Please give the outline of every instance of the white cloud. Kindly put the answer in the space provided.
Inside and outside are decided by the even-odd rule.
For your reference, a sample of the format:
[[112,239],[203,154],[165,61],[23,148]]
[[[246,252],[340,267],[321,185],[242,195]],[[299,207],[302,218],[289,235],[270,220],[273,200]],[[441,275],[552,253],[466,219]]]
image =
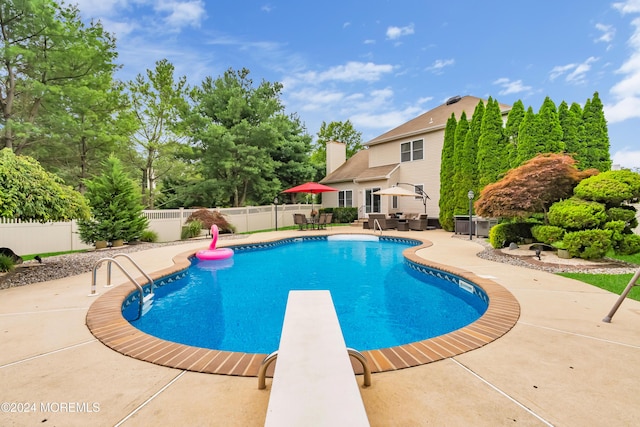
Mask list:
[[614,3],[612,6],[617,9],[623,14],[632,13],[636,13],[640,12],[640,0],[626,0],[628,1]]
[[426,71],[431,71],[435,74],[441,74],[443,69],[448,66],[451,66],[455,64],[455,60],[453,59],[437,59],[431,66],[427,67]]
[[416,106],[410,106],[402,110],[389,111],[376,114],[368,112],[352,115],[350,119],[354,125],[357,127],[388,130],[394,128],[424,112],[424,110]]
[[527,86],[523,84],[522,80],[511,81],[510,79],[506,78],[499,78],[493,82],[494,85],[498,85],[502,87],[502,90],[499,91],[499,95],[518,94],[516,93],[528,92],[532,90],[532,86]]
[[601,31],[602,32],[601,36],[596,39],[596,42],[602,42],[609,43],[613,41],[616,32],[614,27],[610,25],[600,24],[602,23],[597,23],[595,26],[597,30]]
[[[611,103],[604,106],[605,115],[609,123],[614,123],[623,121],[632,118],[640,117],[640,18],[635,18],[632,22],[634,29],[633,34],[627,42],[632,52],[630,56],[617,71],[617,73],[623,75],[622,79],[613,86],[610,91],[615,100]],[[625,4],[619,3],[617,8],[624,13],[640,12],[640,0],[626,2]]]
[[302,111],[318,111],[341,102],[345,97],[344,93],[337,91],[323,90],[319,90],[312,88],[307,88],[295,92],[291,92],[289,96],[291,100],[298,102]]
[[629,150],[627,147],[621,150],[616,152],[612,155],[612,161],[613,165],[619,165],[622,167],[632,169],[640,169],[640,150]]
[[187,26],[195,27],[199,27],[202,20],[206,17],[205,6],[203,0],[191,0],[187,1],[169,0],[164,0],[154,3],[154,8],[156,11],[169,14],[163,19],[166,23],[175,29],[180,29]]
[[404,27],[400,27],[392,26],[387,28],[386,34],[387,38],[391,40],[395,40],[403,36],[414,34],[414,23]]
[[130,9],[130,0],[102,0],[98,1],[94,0],[75,0],[70,2],[77,5],[83,16],[87,18],[101,18],[107,16],[112,16],[116,14],[122,13],[123,9]]
[[554,67],[550,72],[550,80],[554,80],[562,75],[566,74],[565,81],[574,84],[581,84],[587,82],[586,75],[588,71],[590,71],[592,63],[599,59],[593,56],[588,58],[582,63],[577,64],[575,63]]
[[311,71],[304,73],[300,73],[292,77],[289,83],[293,83],[299,81],[309,84],[316,84],[329,81],[335,81],[350,82],[361,81],[372,82],[380,80],[382,75],[392,72],[394,67],[388,64],[375,64],[371,62],[358,62],[352,61],[345,64],[332,67],[327,70],[319,72],[315,71]]
[[273,10],[273,6],[270,4],[265,4],[259,9],[262,11],[268,13],[272,11]]
[[368,39],[364,41],[364,44],[375,44],[376,42],[376,41],[372,39]]

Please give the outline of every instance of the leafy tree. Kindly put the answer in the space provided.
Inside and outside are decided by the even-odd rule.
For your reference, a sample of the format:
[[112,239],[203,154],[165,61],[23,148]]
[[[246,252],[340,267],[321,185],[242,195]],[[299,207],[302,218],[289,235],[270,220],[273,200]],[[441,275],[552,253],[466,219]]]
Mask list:
[[281,182],[276,173],[281,164],[273,158],[274,150],[281,144],[292,140],[291,129],[302,132],[299,123],[293,123],[288,126],[282,126],[282,112],[284,108],[279,98],[283,86],[279,83],[271,83],[264,81],[255,88],[249,76],[249,70],[243,69],[238,71],[228,70],[218,79],[207,78],[194,96],[195,106],[195,116],[191,118],[193,137],[198,143],[201,154],[201,161],[199,165],[204,181],[198,187],[203,191],[207,191],[213,204],[239,206],[271,200],[275,191],[281,187]]
[[585,150],[582,167],[585,168],[595,168],[602,172],[610,170],[611,166],[611,162],[609,150],[610,146],[607,126],[602,103],[597,92],[595,92],[592,99],[586,102],[583,112],[583,122],[584,130],[583,137]]
[[507,173],[503,179],[484,188],[475,204],[475,209],[478,215],[490,217],[524,218],[536,213],[544,213],[545,217],[550,206],[555,202],[571,196],[574,188],[584,177],[596,172],[592,170],[581,172],[576,168],[574,159],[568,155],[549,153],[539,155]]
[[340,142],[346,144],[346,158],[348,159],[356,153],[364,148],[362,144],[362,133],[356,130],[350,120],[344,122],[340,121],[333,121],[327,124],[325,121],[323,121],[318,132],[314,150],[311,157],[311,162],[318,165],[321,165],[319,169],[322,169],[323,173],[320,178],[324,177],[324,171],[326,168],[326,146],[327,142],[334,141]]
[[68,221],[72,219],[78,219],[89,218],[89,208],[83,196],[69,187],[64,185],[61,179],[55,175],[45,171],[35,159],[25,156],[16,156],[10,148],[0,149],[0,217],[43,222],[54,221]]
[[507,141],[509,162],[510,167],[516,167],[519,165],[517,161],[518,151],[518,138],[520,125],[524,118],[525,114],[524,104],[521,100],[517,100],[513,105],[508,115],[505,130],[505,136]]
[[78,80],[79,84],[68,85],[58,94],[57,111],[63,111],[63,114],[49,114],[43,117],[42,124],[50,130],[52,135],[47,144],[39,144],[26,148],[25,151],[40,159],[40,163],[49,170],[54,172],[81,192],[85,191],[84,180],[100,173],[105,159],[113,152],[126,153],[130,148],[129,138],[133,130],[134,124],[128,110],[121,84],[114,83],[111,69],[101,74],[93,74]]
[[[274,126],[278,129],[276,133],[278,137],[272,149],[271,157],[276,162],[275,173],[283,188],[289,188],[307,180],[315,175],[315,170],[313,166],[309,161],[309,153],[311,149],[311,136],[305,132],[303,124],[297,116],[286,116],[281,114],[274,117]],[[267,199],[264,201],[269,202],[278,194],[280,188],[273,188],[264,195]]]
[[69,88],[78,88],[83,86],[89,76],[115,70],[113,62],[116,56],[114,39],[104,30],[99,22],[93,22],[88,26],[83,23],[76,6],[61,6],[50,0],[35,0],[27,1],[9,0],[0,3],[0,54],[3,58],[0,73],[0,147],[12,148],[19,155],[26,147],[49,143],[51,139],[66,137],[57,135],[58,128],[50,125],[58,121],[54,117],[62,118],[71,113],[60,104],[60,93],[67,93]]
[[455,148],[455,137],[457,122],[453,113],[447,121],[445,129],[444,140],[441,155],[440,180],[439,217],[439,222],[444,230],[452,231],[454,226],[455,186],[454,188],[455,166],[454,160]]
[[177,154],[182,148],[180,142],[182,136],[178,126],[180,113],[187,110],[186,92],[188,90],[185,77],[174,79],[174,66],[168,60],[164,59],[156,62],[154,70],[146,70],[146,76],[139,75],[127,85],[130,93],[131,104],[135,117],[137,130],[132,137],[143,157],[143,190],[147,204],[152,210],[154,207],[156,182],[170,172],[175,166]]
[[505,143],[503,123],[501,114],[498,102],[489,97],[483,117],[480,137],[478,141],[477,163],[478,167],[478,181],[480,188],[497,181],[501,175],[509,169],[508,164],[508,156],[507,147]]
[[128,178],[119,159],[112,155],[107,159],[105,167],[106,172],[99,176],[87,182],[87,197],[91,207],[92,219],[78,221],[80,236],[85,243],[92,243],[99,240],[113,241],[119,239],[130,241],[138,239],[148,225],[148,219],[142,215],[141,195],[134,182]]

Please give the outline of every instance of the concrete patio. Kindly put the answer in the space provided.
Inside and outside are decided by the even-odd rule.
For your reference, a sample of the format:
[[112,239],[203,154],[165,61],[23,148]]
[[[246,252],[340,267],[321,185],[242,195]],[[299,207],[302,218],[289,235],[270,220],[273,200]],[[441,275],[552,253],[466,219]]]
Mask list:
[[[479,243],[453,238],[451,233],[435,230],[418,232],[385,231],[385,235],[418,236],[432,240],[433,246],[418,251],[419,256],[438,263],[452,265],[493,280],[508,289],[521,304],[521,316],[513,329],[501,338],[477,350],[431,364],[373,375],[372,387],[360,388],[371,426],[544,426],[640,426],[640,408],[636,400],[640,375],[635,368],[640,365],[640,302],[626,299],[610,324],[601,322],[618,296],[570,279],[539,271],[480,259],[475,255],[484,248]],[[95,339],[85,325],[85,315],[95,298],[88,297],[92,274],[87,274],[0,291],[0,425],[102,426],[111,425],[135,426],[158,425],[263,426],[270,391],[257,389],[257,379],[194,373],[159,366],[129,358],[111,350]],[[171,267],[173,255],[207,246],[208,242],[199,241],[182,245],[170,246],[130,254],[147,272]],[[353,229],[336,227],[327,231],[284,231],[250,235],[242,243],[313,233],[341,233]],[[124,282],[123,276],[116,272],[113,283]]]

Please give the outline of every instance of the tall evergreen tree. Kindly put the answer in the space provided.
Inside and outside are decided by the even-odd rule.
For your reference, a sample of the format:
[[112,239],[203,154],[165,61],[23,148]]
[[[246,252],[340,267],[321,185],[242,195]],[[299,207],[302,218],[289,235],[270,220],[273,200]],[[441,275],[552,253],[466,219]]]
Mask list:
[[477,163],[478,167],[478,179],[479,187],[482,188],[486,185],[497,181],[508,168],[508,154],[504,136],[504,131],[502,117],[498,102],[489,97],[482,122],[481,133],[478,143]]
[[540,153],[535,153],[535,155],[542,153],[560,153],[564,151],[563,134],[563,130],[560,122],[555,104],[547,95],[538,113],[536,123],[539,129],[536,133],[540,136],[540,140],[537,144],[541,149]]
[[598,92],[595,92],[592,99],[587,101],[583,112],[584,138],[584,158],[579,159],[585,162],[581,165],[584,169],[591,168],[595,168],[602,172],[610,170],[611,166],[611,162],[609,150],[610,146],[606,121],[603,110],[603,105],[599,97]]
[[567,103],[563,100],[558,109],[558,115],[563,132],[564,151],[575,159],[579,169],[585,169],[580,165],[583,163],[584,149],[583,142],[579,136],[584,133],[581,129],[583,125],[582,120],[582,108],[575,102],[569,107]]
[[454,200],[455,196],[454,189],[455,163],[454,159],[455,147],[455,138],[457,122],[453,113],[446,123],[443,146],[441,154],[440,181],[439,216],[439,222],[444,230],[452,231],[454,226]]
[[468,162],[465,144],[466,137],[469,133],[469,129],[470,125],[465,112],[463,111],[457,124],[455,134],[455,139],[454,162],[455,167],[454,184],[454,191],[455,197],[453,209],[455,214],[459,214],[465,212],[468,207],[468,202],[467,193],[470,188],[469,185],[471,178],[470,174],[475,172],[470,171],[470,166]]
[[535,156],[536,146],[537,140],[539,139],[536,133],[538,128],[535,124],[537,118],[531,106],[529,106],[524,116],[519,128],[519,135],[515,167],[517,167],[521,165],[529,159]]
[[521,124],[518,149],[518,154],[516,163],[519,165],[541,153],[548,153],[553,152],[558,153],[564,151],[563,132],[555,105],[549,97],[546,97],[538,113],[534,114],[530,106]]
[[106,161],[105,173],[86,183],[87,187],[87,196],[91,208],[92,219],[84,221],[79,221],[79,230],[82,240],[88,243],[92,243],[98,240],[114,241],[120,239],[127,241],[137,240],[148,225],[148,220],[142,213],[141,195],[135,184],[126,174],[119,159],[112,155]]
[[521,100],[517,100],[513,105],[508,115],[508,116],[505,128],[505,137],[507,141],[509,164],[511,168],[517,167],[517,157],[518,137],[520,125],[525,115],[525,110],[523,102]]

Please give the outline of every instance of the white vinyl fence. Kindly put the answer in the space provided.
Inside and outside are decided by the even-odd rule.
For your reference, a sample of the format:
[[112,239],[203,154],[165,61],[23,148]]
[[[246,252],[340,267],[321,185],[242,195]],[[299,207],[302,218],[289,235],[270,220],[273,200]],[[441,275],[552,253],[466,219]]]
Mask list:
[[[28,222],[0,218],[0,247],[8,247],[19,255],[24,255],[87,249],[92,247],[81,242],[76,222],[52,222],[48,223]],[[277,226],[281,227],[294,225],[293,218],[293,213],[304,213],[308,215],[312,209],[310,204],[285,204],[287,205],[229,208],[213,208],[209,210],[222,213],[235,228],[238,233],[272,229]],[[176,209],[172,210],[150,210],[142,211],[149,220],[149,229],[155,231],[158,235],[158,241],[163,242],[180,240],[182,227],[187,219],[197,209]]]

